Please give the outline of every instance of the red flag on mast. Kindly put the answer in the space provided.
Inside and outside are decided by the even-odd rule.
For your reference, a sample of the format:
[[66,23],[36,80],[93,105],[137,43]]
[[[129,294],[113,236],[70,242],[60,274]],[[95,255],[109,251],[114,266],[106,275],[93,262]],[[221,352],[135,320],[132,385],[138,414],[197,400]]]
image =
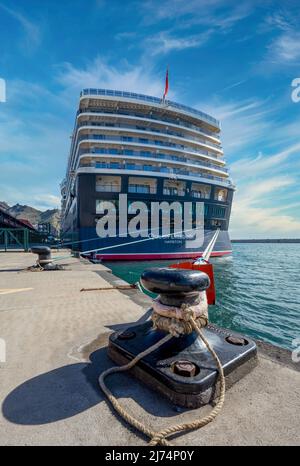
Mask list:
[[168,73],[168,67],[166,73],[165,85],[165,89],[163,97],[163,102],[165,99],[166,95],[168,91],[169,86]]

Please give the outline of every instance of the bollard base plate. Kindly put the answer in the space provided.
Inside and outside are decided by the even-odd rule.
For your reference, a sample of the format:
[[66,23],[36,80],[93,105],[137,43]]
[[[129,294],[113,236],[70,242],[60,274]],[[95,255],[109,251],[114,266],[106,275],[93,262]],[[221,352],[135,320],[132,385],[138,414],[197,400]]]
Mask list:
[[[197,408],[210,402],[219,394],[219,386],[217,382],[218,375],[214,359],[203,343],[198,338],[194,333],[178,338],[173,338],[158,349],[139,361],[130,372],[140,380],[169,399],[175,405],[188,408]],[[250,339],[239,334],[209,324],[203,331],[206,337],[216,352],[223,366],[226,382],[226,390],[230,387],[253,369],[257,363],[257,351],[256,344]],[[141,352],[161,339],[166,333],[152,329],[152,321],[143,324],[131,327],[127,330],[113,333],[109,338],[108,354],[113,361],[120,365],[126,364]],[[189,361],[196,369],[195,375],[189,377],[186,373],[180,375],[173,371],[177,361]]]

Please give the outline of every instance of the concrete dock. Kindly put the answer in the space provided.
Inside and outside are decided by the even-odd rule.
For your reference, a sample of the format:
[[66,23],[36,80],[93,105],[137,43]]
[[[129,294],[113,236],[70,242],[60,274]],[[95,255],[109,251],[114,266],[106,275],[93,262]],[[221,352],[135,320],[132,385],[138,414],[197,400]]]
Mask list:
[[[70,257],[63,258],[58,263],[65,266],[65,271],[31,272],[25,269],[34,264],[36,257],[30,253],[9,252],[0,254],[0,337],[3,347],[6,343],[6,360],[0,363],[0,445],[145,445],[148,440],[120,421],[107,403],[98,385],[98,375],[113,364],[106,356],[107,336],[113,331],[139,319],[149,305],[149,299],[137,290],[79,291],[83,288],[109,287],[121,283],[105,266]],[[227,392],[223,410],[216,420],[202,429],[174,438],[171,443],[179,445],[300,445],[299,421],[300,415],[300,363],[293,363],[290,352],[265,344],[259,344],[259,362],[256,368]],[[109,381],[109,386],[129,411],[154,430],[202,416],[211,411],[209,406],[191,411],[186,410],[178,413],[168,401],[160,397],[127,374],[113,376]],[[59,251],[52,256],[68,256],[68,252]]]

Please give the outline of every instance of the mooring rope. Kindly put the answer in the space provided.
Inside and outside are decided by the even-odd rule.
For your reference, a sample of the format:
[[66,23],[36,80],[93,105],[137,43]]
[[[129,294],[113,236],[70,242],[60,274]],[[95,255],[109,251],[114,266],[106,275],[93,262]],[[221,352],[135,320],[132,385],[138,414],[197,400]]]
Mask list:
[[[191,329],[195,331],[215,360],[219,374],[220,388],[220,393],[216,405],[208,415],[203,418],[193,421],[175,425],[156,432],[144,425],[133,416],[126,411],[105,384],[105,380],[107,376],[115,373],[127,371],[132,368],[142,359],[169,341],[175,335],[176,337],[176,330],[174,333],[174,318],[169,318],[169,330],[173,334],[169,333],[159,341],[144,351],[140,353],[131,361],[123,366],[113,367],[103,372],[99,378],[99,385],[111,403],[114,408],[125,421],[150,438],[149,446],[163,445],[168,446],[172,445],[166,438],[176,433],[198,429],[206,425],[214,420],[221,410],[225,399],[225,378],[222,365],[217,355],[202,332],[201,327],[207,325],[207,320],[201,316],[197,318],[193,307],[183,304],[180,309],[182,312],[182,320],[188,325],[187,332],[189,334]],[[159,318],[155,320],[155,328],[160,328]],[[166,324],[164,319],[163,330],[166,330]]]

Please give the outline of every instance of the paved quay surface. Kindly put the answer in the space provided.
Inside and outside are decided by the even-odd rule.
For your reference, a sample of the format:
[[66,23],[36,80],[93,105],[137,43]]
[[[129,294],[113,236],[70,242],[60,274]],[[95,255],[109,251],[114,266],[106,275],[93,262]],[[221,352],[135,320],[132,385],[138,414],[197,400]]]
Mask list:
[[[107,339],[110,332],[140,318],[148,305],[148,298],[136,290],[122,291],[79,291],[83,288],[109,287],[114,283],[122,283],[101,264],[92,264],[69,257],[57,262],[65,265],[65,271],[39,272],[29,272],[23,270],[34,264],[36,257],[30,253],[8,252],[0,254],[0,338],[6,341],[6,362],[0,362],[0,445],[145,445],[146,439],[138,433],[124,425],[112,412],[98,386],[98,375],[113,364],[106,356]],[[268,345],[260,344],[259,364],[251,373],[227,391],[224,408],[215,421],[198,431],[188,433],[173,439],[172,444],[180,445],[300,445],[299,419],[300,415],[300,365],[292,362],[289,352]],[[127,409],[154,430],[183,421],[189,421],[210,412],[210,407],[178,413],[170,403],[139,383],[127,373],[109,378],[109,385]],[[52,256],[68,256],[68,252],[59,251]]]

